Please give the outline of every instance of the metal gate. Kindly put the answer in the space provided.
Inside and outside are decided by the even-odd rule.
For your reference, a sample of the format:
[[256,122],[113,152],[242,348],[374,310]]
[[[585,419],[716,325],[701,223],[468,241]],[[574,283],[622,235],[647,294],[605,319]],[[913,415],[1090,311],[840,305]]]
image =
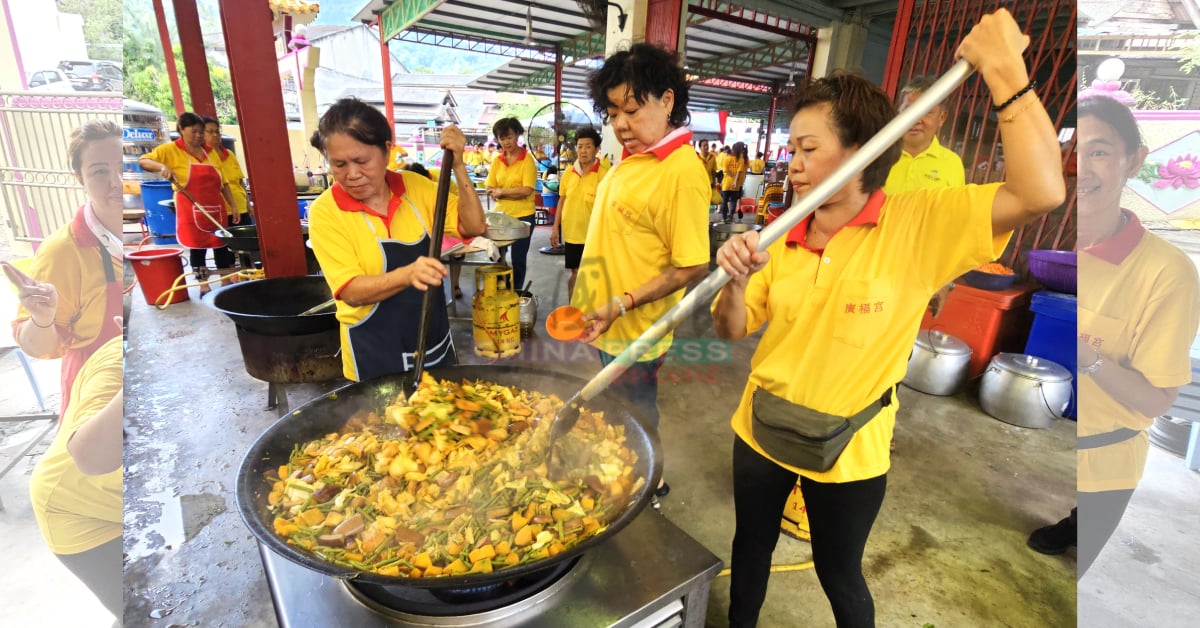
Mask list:
[[0,92],[0,189],[8,223],[14,240],[36,244],[72,219],[84,199],[83,190],[71,171],[68,160],[69,134],[89,119],[106,118],[120,125],[122,100],[117,94],[86,95],[27,92]]
[[[900,0],[884,86],[894,96],[912,76],[941,74],[951,67],[958,44],[983,15],[1005,6],[1032,40],[1025,56],[1032,78],[1037,81],[1037,91],[1059,133],[1064,172],[1068,172],[1066,202],[1050,214],[1017,230],[1001,261],[1022,273],[1027,265],[1023,252],[1033,249],[1073,249],[1076,241],[1074,112],[1076,88],[1076,3],[1072,0],[1031,0],[1022,2],[963,0]],[[963,158],[968,183],[981,183],[1004,180],[1004,162],[997,121],[985,83],[975,74],[946,102],[950,115],[938,138]]]

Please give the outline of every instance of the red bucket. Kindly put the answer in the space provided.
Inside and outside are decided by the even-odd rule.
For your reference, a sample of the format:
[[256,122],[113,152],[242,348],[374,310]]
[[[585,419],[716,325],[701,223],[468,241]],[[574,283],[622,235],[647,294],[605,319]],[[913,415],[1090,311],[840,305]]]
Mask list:
[[170,290],[176,279],[184,273],[179,249],[145,249],[126,253],[126,257],[130,260],[145,299],[148,305],[160,305],[177,303],[190,299],[186,289],[177,290],[168,297],[156,302],[166,292]]

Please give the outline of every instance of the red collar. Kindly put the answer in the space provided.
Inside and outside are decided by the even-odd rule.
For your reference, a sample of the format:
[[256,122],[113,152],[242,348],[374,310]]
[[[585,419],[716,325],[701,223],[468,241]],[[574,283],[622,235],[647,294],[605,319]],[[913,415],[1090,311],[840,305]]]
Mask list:
[[[638,154],[651,153],[661,161],[663,160],[683,144],[691,144],[692,133],[688,127],[681,127],[668,134],[656,144]],[[622,159],[628,158],[631,154],[627,149],[623,149],[622,155]]]
[[[878,225],[880,213],[886,197],[882,190],[877,190],[870,195],[866,204],[854,218],[835,233],[831,238],[846,227],[870,225]],[[786,241],[787,245],[799,245],[814,252],[821,253],[825,249],[813,249],[807,245],[807,227],[814,214],[810,213],[789,232]]]
[[[173,143],[179,148],[191,159],[195,159],[195,156],[190,152],[181,138],[178,139]],[[204,151],[204,153],[207,157],[210,151],[207,147],[202,145],[201,147]]]
[[1128,257],[1140,242],[1146,230],[1136,215],[1128,210],[1122,208],[1122,212],[1130,219],[1117,233],[1105,240],[1084,249],[1084,251],[1112,264],[1119,265]]
[[579,166],[579,162],[577,161],[572,165],[571,172],[574,172],[577,176],[582,177],[588,174],[598,172],[601,164],[601,159],[596,159],[591,167],[585,172],[582,171]]
[[520,152],[518,156],[511,162],[508,161],[507,154],[502,150],[500,151],[500,155],[503,162],[506,166],[510,166],[514,164],[523,160],[529,151],[526,147],[522,147]]
[[[227,159],[230,153],[230,152],[221,145],[220,145],[215,149],[210,149],[217,151],[220,158],[223,161]],[[209,150],[206,145],[206,151]]]
[[71,222],[71,234],[75,242],[82,247],[96,247],[101,245],[98,239],[88,226],[84,214],[86,205],[79,207]]
[[381,218],[389,229],[392,217],[401,202],[401,198],[405,192],[405,187],[402,173],[387,170],[385,179],[392,194],[389,200],[387,214],[380,214],[370,207],[355,199],[336,182],[331,187],[331,192],[335,203],[340,210],[350,212],[361,211]]

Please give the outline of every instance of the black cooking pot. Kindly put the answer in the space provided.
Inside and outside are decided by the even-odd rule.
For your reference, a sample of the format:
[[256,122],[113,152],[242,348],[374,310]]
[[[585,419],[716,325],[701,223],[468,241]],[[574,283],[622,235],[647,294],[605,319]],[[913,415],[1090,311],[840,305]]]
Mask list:
[[[248,450],[241,465],[237,481],[237,501],[240,514],[254,536],[272,551],[296,563],[329,576],[374,584],[432,589],[463,588],[500,582],[552,568],[598,546],[633,520],[649,502],[662,470],[661,451],[657,432],[646,428],[621,397],[612,393],[604,393],[586,404],[589,409],[603,411],[608,422],[625,426],[626,445],[638,455],[635,472],[647,480],[630,498],[604,531],[555,556],[491,573],[479,573],[456,576],[421,578],[394,577],[354,571],[322,560],[287,544],[273,529],[273,516],[269,514],[267,500],[271,484],[264,476],[265,472],[287,463],[295,446],[340,430],[353,414],[361,410],[381,411],[394,400],[399,392],[412,390],[406,377],[398,375],[345,386],[298,408],[269,427]],[[477,379],[568,398],[584,386],[587,381],[557,373],[513,366],[457,366],[430,370],[432,377],[454,381]]]
[[215,234],[232,250],[238,252],[244,252],[259,251],[260,247],[257,234],[257,229],[255,225],[236,225],[227,227],[228,236],[224,236],[219,233]]
[[214,308],[230,317],[238,326],[259,334],[270,336],[285,336],[311,334],[338,328],[334,309],[302,317],[299,314],[332,298],[332,293],[324,277],[313,275],[304,276],[271,278],[236,283],[214,290],[209,296],[209,302]]

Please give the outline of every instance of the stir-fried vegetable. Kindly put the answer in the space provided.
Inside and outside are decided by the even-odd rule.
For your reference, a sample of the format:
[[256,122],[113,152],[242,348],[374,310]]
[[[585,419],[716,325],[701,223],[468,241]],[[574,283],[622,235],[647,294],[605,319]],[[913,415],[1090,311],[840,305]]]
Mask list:
[[574,430],[555,445],[565,464],[555,463],[556,477],[551,480],[546,463],[550,421],[562,403],[558,398],[484,382],[438,382],[426,374],[411,400],[400,397],[380,414],[374,412],[353,416],[342,431],[295,447],[288,463],[265,474],[272,487],[267,497],[275,531],[289,543],[346,568],[392,576],[429,577],[490,572],[554,556],[602,531],[646,480],[633,470],[638,456],[625,445],[624,427],[607,424],[601,414],[584,410]]

